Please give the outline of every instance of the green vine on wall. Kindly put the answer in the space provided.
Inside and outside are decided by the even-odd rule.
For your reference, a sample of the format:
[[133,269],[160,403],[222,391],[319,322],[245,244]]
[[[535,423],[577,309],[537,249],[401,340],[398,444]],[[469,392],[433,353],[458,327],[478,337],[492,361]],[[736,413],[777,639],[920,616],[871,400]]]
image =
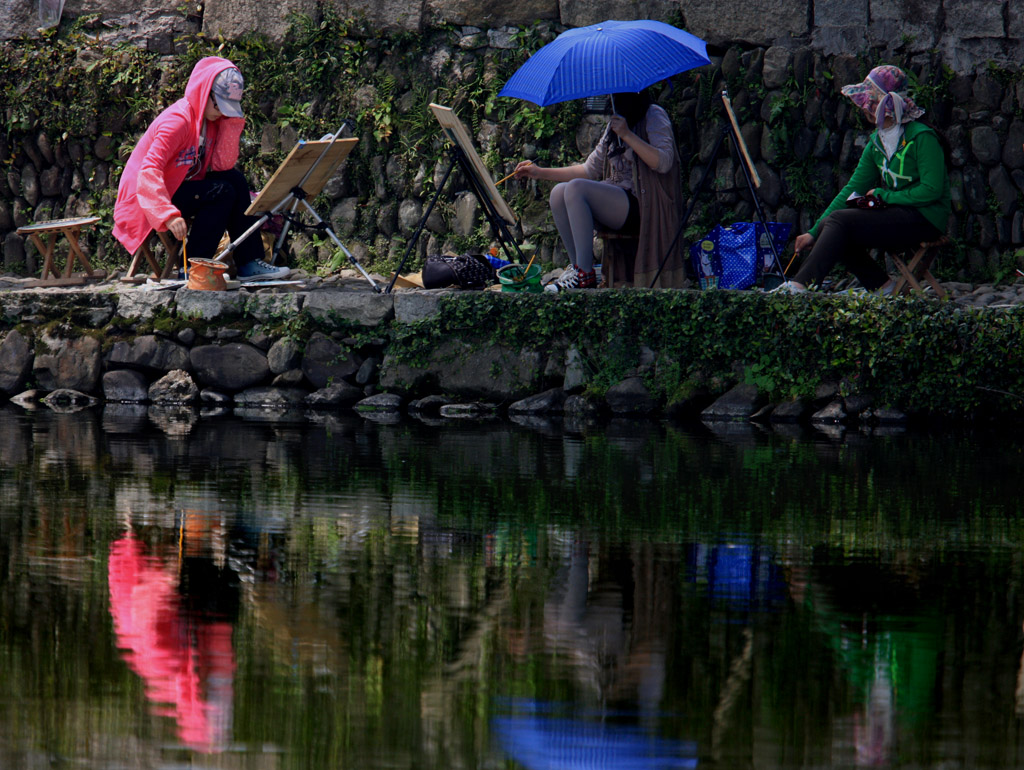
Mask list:
[[407,362],[423,362],[442,340],[458,339],[475,344],[553,352],[575,347],[585,355],[599,390],[620,380],[628,371],[640,368],[644,349],[657,351],[658,361],[646,374],[649,387],[667,404],[703,388],[717,394],[740,381],[756,385],[776,401],[811,397],[822,383],[837,383],[843,396],[871,394],[878,404],[927,413],[966,415],[988,406],[1019,409],[1024,393],[1024,352],[1018,342],[1024,335],[1024,312],[997,312],[914,298],[884,301],[853,295],[780,296],[746,292],[689,292],[637,290],[623,292],[581,292],[553,297],[524,294],[459,293],[444,300],[437,318],[408,325],[397,325],[390,353]]

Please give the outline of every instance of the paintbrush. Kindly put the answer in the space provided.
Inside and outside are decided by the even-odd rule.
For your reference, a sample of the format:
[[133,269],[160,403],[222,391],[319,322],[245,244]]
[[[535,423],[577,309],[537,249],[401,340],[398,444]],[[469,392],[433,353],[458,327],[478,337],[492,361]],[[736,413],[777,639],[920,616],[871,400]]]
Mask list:
[[[511,178],[515,175],[516,171],[513,172],[495,183],[495,185],[499,185],[505,182]],[[528,161],[528,165],[532,165],[532,161]]]
[[527,276],[535,258],[536,254],[534,254],[531,258],[525,270],[518,277],[514,279],[517,282],[521,282],[525,280]]

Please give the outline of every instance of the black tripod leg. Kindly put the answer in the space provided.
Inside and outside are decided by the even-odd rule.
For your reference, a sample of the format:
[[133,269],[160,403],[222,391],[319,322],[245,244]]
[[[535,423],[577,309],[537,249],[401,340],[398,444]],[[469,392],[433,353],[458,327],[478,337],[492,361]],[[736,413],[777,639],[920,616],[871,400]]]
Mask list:
[[383,293],[391,293],[394,285],[412,250],[417,242],[420,235],[458,159],[453,157],[446,171],[440,184],[437,188],[406,249],[393,277],[385,289]]
[[474,193],[482,207],[494,234],[510,261],[515,261],[515,256],[507,244],[511,244],[519,258],[520,263],[525,260],[518,245],[512,237],[504,221],[498,213],[493,202],[482,185],[474,168],[460,148],[456,146],[454,150],[463,172],[469,181]]
[[687,223],[695,208],[698,198],[705,188],[709,177],[717,161],[723,141],[730,131],[729,127],[723,127],[714,147],[710,158],[699,181],[698,185],[693,194],[675,235],[668,250],[661,260],[658,270],[648,288],[653,288],[659,278],[668,258],[672,253]]

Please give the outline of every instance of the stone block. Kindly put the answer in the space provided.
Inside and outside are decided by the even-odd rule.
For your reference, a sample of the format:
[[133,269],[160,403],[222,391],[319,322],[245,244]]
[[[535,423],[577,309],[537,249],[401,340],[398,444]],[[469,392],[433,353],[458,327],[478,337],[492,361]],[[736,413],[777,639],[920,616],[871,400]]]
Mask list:
[[302,311],[321,321],[343,320],[356,323],[362,326],[376,326],[394,318],[394,296],[390,294],[378,294],[347,292],[312,291],[307,294]]
[[539,20],[559,19],[557,0],[521,0],[515,3],[495,3],[488,0],[426,0],[426,9],[430,23],[445,23],[483,25],[494,27],[506,25],[532,24]]
[[401,323],[412,323],[438,316],[441,299],[454,291],[449,289],[435,289],[423,291],[400,291],[394,294],[395,319]]
[[270,407],[293,406],[303,404],[309,393],[301,388],[289,387],[257,387],[244,390],[234,395],[234,400],[237,405],[251,407]]
[[148,401],[148,383],[144,375],[140,372],[127,369],[117,369],[105,373],[102,377],[102,389],[104,397],[108,402],[137,403]]
[[640,415],[653,413],[659,406],[657,399],[652,395],[640,377],[629,377],[606,390],[605,399],[611,411],[615,414],[623,415],[636,414]]
[[363,20],[367,28],[375,33],[418,32],[423,27],[424,15],[423,5],[418,3],[410,3],[405,0],[333,0],[333,4],[341,18],[354,18]]
[[177,307],[177,313],[179,317],[188,317],[201,319],[207,321],[215,321],[227,318],[240,316],[243,312],[249,295],[245,292],[207,291],[197,291],[182,287],[175,292],[174,296]]
[[190,363],[200,386],[229,392],[242,390],[261,383],[269,377],[270,371],[266,356],[256,348],[243,343],[230,343],[223,345],[204,345],[193,348],[190,353]]
[[701,413],[702,419],[714,421],[723,420],[747,420],[762,407],[766,400],[755,385],[739,384],[717,399]]
[[965,40],[973,38],[1003,38],[1006,34],[1004,15],[1006,3],[1001,0],[956,0],[956,2],[947,2],[943,4],[945,15],[945,23],[944,34],[954,39]]
[[[826,55],[837,55],[853,50],[862,50],[866,48],[867,44],[866,28],[862,26],[815,26],[811,36],[813,46]],[[836,79],[835,84],[839,86],[846,84]]]
[[128,367],[155,372],[168,372],[173,370],[190,368],[190,356],[188,348],[176,342],[154,335],[143,335],[131,341],[117,341],[111,348],[109,355],[109,364],[120,367]]
[[100,378],[102,360],[100,344],[97,339],[88,336],[69,339],[60,338],[44,335],[39,343],[44,352],[38,352],[33,361],[33,374],[40,387],[48,391],[63,389],[76,390],[85,393],[94,393],[97,389]]
[[0,393],[9,396],[19,393],[24,387],[33,363],[33,351],[31,345],[31,340],[15,329],[7,333],[0,342]]
[[117,300],[116,312],[119,317],[135,320],[150,320],[159,314],[171,312],[175,306],[173,294],[165,291],[127,291],[118,295]]
[[[711,4],[703,0],[680,0],[679,4],[661,3],[657,9],[644,7],[644,3],[628,3],[623,0],[623,5],[629,5],[628,16],[618,18],[665,18],[668,12],[676,8],[683,13],[688,31],[711,43],[744,42],[756,45],[769,45],[776,40],[806,35],[810,32],[809,17],[806,4],[782,0],[725,0]],[[654,11],[655,15],[643,12],[648,10]],[[563,23],[566,23],[563,5]],[[616,18],[611,15],[602,18]]]
[[323,388],[334,382],[339,382],[355,374],[359,369],[362,362],[349,351],[324,334],[317,332],[312,335],[306,344],[301,367],[307,379],[315,388]]
[[410,363],[387,355],[382,366],[380,387],[404,393],[415,393],[428,384],[436,384],[436,388],[444,393],[465,398],[500,401],[520,399],[536,391],[542,363],[540,354],[535,351],[510,349],[494,345],[480,346],[449,339],[429,352],[427,360]]
[[562,24],[568,27],[577,27],[590,25],[609,19],[633,19],[642,18],[663,19],[671,5],[661,0],[562,0],[559,4],[560,19]]
[[246,315],[251,316],[262,324],[269,324],[278,323],[296,317],[302,308],[305,297],[304,293],[297,292],[293,293],[250,294],[246,300],[244,308]]
[[509,414],[538,414],[559,413],[563,411],[568,394],[560,388],[554,388],[512,403],[509,407]]
[[147,393],[149,400],[154,404],[192,404],[199,400],[199,390],[196,384],[188,373],[181,370],[175,370],[165,375],[150,386]]
[[[924,51],[934,47],[939,35],[935,22],[938,3],[934,0],[870,0],[870,23],[867,30],[869,41],[872,45],[888,48],[902,41],[911,51]],[[817,3],[814,11],[817,19]]]
[[285,0],[279,3],[268,4],[255,0],[209,0],[205,4],[203,16],[203,32],[210,37],[215,37],[220,34],[229,39],[235,39],[249,32],[265,34],[271,41],[282,42],[290,24],[289,14],[300,13],[316,19],[317,13],[317,0]]
[[762,77],[765,88],[770,89],[777,89],[782,87],[790,77],[792,54],[790,50],[781,46],[771,46],[766,51],[764,56]]
[[302,352],[300,344],[295,340],[288,338],[284,338],[275,342],[269,349],[267,353],[268,364],[271,372],[275,374],[281,374],[300,366],[302,358]]
[[361,400],[364,396],[363,389],[343,381],[333,383],[306,396],[305,403],[309,406],[315,408],[334,408],[350,406]]

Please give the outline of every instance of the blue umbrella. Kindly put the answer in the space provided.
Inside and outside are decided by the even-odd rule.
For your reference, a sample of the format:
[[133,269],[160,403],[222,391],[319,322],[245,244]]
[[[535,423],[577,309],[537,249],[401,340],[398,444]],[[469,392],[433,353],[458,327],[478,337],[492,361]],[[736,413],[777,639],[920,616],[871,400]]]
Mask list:
[[637,92],[672,75],[710,63],[706,50],[706,43],[692,34],[667,24],[651,20],[621,21],[610,20],[598,24],[568,30],[533,54],[511,77],[498,95],[528,100],[540,106],[591,96],[624,92]]

